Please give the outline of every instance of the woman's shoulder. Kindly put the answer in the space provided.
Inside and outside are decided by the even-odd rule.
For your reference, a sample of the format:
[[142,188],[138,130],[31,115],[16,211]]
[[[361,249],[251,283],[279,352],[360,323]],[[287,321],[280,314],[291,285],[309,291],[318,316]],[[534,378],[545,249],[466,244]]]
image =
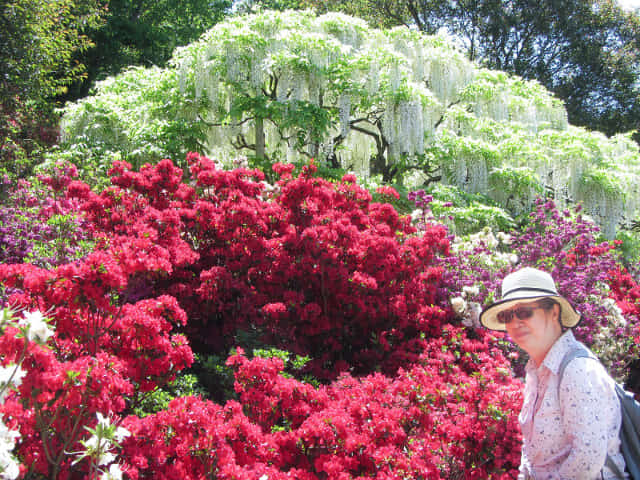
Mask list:
[[598,394],[606,392],[615,392],[615,383],[608,373],[606,369],[596,357],[577,357],[572,359],[566,366],[563,372],[558,372],[558,381],[561,388],[584,390],[593,394]]

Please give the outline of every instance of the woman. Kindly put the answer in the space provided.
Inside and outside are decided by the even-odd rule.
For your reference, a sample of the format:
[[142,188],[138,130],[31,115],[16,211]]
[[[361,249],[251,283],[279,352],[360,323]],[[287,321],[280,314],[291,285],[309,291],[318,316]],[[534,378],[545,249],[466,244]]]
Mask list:
[[526,370],[524,401],[519,417],[523,438],[523,444],[519,479],[552,480],[584,480],[629,478],[623,473],[625,466],[620,450],[619,432],[621,424],[620,405],[614,389],[614,382],[600,363],[590,358],[575,358],[566,366],[560,383],[559,371],[564,355],[582,345],[575,339],[571,329],[580,321],[580,315],[565,298],[558,294],[553,279],[548,273],[532,268],[524,268],[505,277],[502,284],[502,299],[486,308],[480,316],[481,323],[489,329],[507,331],[512,340],[530,355]]

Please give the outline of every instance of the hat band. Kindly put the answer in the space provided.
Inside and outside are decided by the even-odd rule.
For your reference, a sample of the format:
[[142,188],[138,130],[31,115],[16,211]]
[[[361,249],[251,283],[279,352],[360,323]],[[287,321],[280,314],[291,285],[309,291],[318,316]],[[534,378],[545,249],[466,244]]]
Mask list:
[[518,291],[537,291],[546,293],[552,295],[556,296],[559,294],[555,291],[545,289],[530,287],[521,287],[519,288],[513,289],[503,294],[503,298],[504,298]]

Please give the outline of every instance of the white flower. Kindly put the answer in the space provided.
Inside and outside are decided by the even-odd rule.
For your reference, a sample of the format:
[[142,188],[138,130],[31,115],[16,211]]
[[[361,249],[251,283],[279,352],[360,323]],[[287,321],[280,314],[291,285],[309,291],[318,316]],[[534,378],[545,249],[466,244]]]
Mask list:
[[0,388],[8,384],[10,379],[13,386],[17,387],[21,384],[22,380],[27,373],[19,366],[14,364],[10,364],[9,366],[3,367],[0,366]]
[[516,254],[512,254],[509,256],[509,260],[511,264],[515,265],[519,260],[518,256]]
[[0,479],[5,480],[14,480],[18,477],[19,473],[19,465],[15,458],[7,451],[2,450],[0,453]]
[[101,412],[96,412],[96,416],[98,421],[98,425],[102,426],[104,429],[109,428],[111,424],[108,418],[109,417],[104,416]]
[[0,451],[12,451],[15,446],[15,440],[20,437],[20,433],[9,429],[1,420],[0,422]]
[[[97,465],[103,465],[105,466],[115,461],[116,457],[116,455],[108,451],[104,451],[96,461]],[[109,443],[107,442],[105,446],[105,450],[111,447]]]
[[476,302],[469,302],[468,307],[469,313],[469,317],[472,327],[478,328],[481,326],[479,318],[482,311],[481,305]]
[[115,440],[115,441],[119,443],[127,437],[131,435],[131,433],[126,429],[122,427],[118,427],[115,432],[113,436]]
[[479,288],[476,286],[464,286],[463,289],[463,297],[472,297],[479,294]]
[[458,314],[462,314],[466,309],[466,304],[465,300],[461,297],[455,297],[450,300],[453,310]]
[[0,479],[15,480],[19,473],[19,465],[18,463],[11,453],[15,446],[15,441],[20,435],[18,432],[8,429],[6,425],[0,420]]
[[53,331],[46,322],[44,317],[40,311],[35,311],[33,312],[25,312],[23,315],[23,319],[18,323],[21,325],[27,327],[27,338],[31,341],[37,341],[44,344],[53,333]]
[[498,232],[497,235],[498,240],[502,243],[506,245],[510,244],[512,239],[511,235],[508,234],[503,232]]
[[98,424],[101,428],[102,433],[110,440],[114,440],[117,442],[121,442],[126,437],[130,436],[130,432],[123,427],[119,427],[114,430],[109,431],[109,429],[112,429],[112,425],[108,417],[104,416],[101,412],[96,412],[96,416],[98,421]]
[[269,476],[268,478],[268,475],[264,474],[258,479],[261,480],[268,480]]
[[88,452],[93,452],[97,451],[99,446],[101,442],[99,438],[94,435],[89,438],[89,439],[82,441],[83,444]]
[[123,473],[121,469],[119,464],[114,463],[109,467],[108,471],[103,471],[102,476],[101,474],[100,480],[122,480],[123,476]]
[[415,223],[416,222],[420,221],[423,217],[423,211],[420,209],[416,209],[412,211],[410,215],[411,219],[411,221]]

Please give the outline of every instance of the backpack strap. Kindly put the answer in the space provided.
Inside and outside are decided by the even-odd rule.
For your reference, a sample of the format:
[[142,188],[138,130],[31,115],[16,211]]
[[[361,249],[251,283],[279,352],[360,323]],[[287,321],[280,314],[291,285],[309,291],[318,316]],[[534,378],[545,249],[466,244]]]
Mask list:
[[[591,358],[599,362],[599,360],[587,347],[581,346],[571,350],[565,354],[560,364],[558,371],[558,401],[560,398],[560,388],[565,369],[570,362],[576,358]],[[624,474],[613,461],[607,452],[605,464],[606,467],[615,474],[618,478],[623,480],[626,478]]]

